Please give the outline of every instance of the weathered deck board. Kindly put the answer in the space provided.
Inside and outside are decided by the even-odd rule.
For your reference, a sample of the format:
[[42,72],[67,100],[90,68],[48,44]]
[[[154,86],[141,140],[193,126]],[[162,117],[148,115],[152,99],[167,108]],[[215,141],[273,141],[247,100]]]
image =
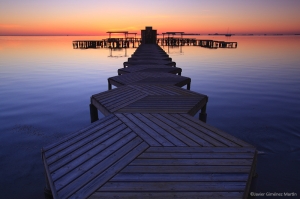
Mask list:
[[147,199],[164,199],[168,198],[185,199],[197,199],[201,198],[210,199],[239,199],[243,197],[243,192],[209,192],[203,191],[201,192],[197,190],[198,191],[192,192],[182,192],[178,191],[170,192],[140,192],[136,191],[132,192],[124,191],[126,192],[117,192],[117,193],[113,191],[111,192],[97,192],[93,194],[90,198],[91,199],[99,198],[112,199],[118,198],[127,199],[142,199],[140,198]]
[[144,60],[142,61],[170,61],[168,62],[172,61],[172,58],[168,57],[160,57],[156,56],[154,57],[140,56],[135,56],[128,58],[128,62],[132,62]]
[[157,173],[153,174],[149,173],[120,173],[110,180],[112,182],[117,181],[115,182],[121,181],[132,182],[130,181],[137,182],[141,181],[148,182],[155,182],[159,181],[163,179],[165,183],[166,182],[186,181],[189,182],[197,181],[208,182],[219,182],[233,181],[237,182],[241,181],[243,182],[247,180],[248,176],[247,174],[208,174],[198,173],[188,174],[184,173],[162,174]]
[[191,115],[195,115],[200,109],[202,114],[206,112],[202,110],[206,105],[209,98],[205,95],[197,93],[174,86],[166,86],[162,85],[158,86],[154,85],[141,86],[135,85],[127,85],[121,87],[97,94],[93,95],[91,98],[91,106],[92,106],[101,111],[104,115],[108,115],[111,113],[180,113],[187,113]]
[[[153,149],[160,149],[158,153],[148,153],[148,150],[152,151],[152,146],[133,161],[115,176],[95,193],[95,196],[101,196],[102,191],[106,197],[110,190],[111,195],[123,196],[124,191],[136,192],[140,194],[155,193],[159,192],[168,193],[171,195],[180,192],[184,192],[188,197],[190,193],[199,192],[198,197],[205,192],[209,193],[226,191],[231,194],[236,193],[243,193],[248,179],[248,175],[252,165],[253,158],[255,155],[255,149],[249,147],[245,152],[248,159],[236,159],[236,155],[234,151],[240,155],[239,147],[230,149],[230,153],[223,153],[218,160],[219,152],[214,152],[214,148],[197,147],[197,152],[203,155],[213,156],[217,153],[217,156],[213,159],[207,159],[207,157],[202,157],[202,159],[196,159],[185,151],[190,147],[155,147]],[[176,154],[182,149],[184,150],[180,154],[186,154],[185,159],[177,159]],[[162,157],[159,154],[166,149],[166,156]],[[177,152],[171,152],[173,148],[177,148]],[[216,151],[223,151],[223,147]],[[242,198],[241,194],[236,197]]]
[[140,65],[134,65],[129,67],[123,68],[118,69],[118,75],[126,74],[130,73],[139,72],[158,72],[169,73],[181,75],[182,71],[182,69],[177,67],[171,67],[166,65],[162,65],[154,64],[153,65],[149,64],[142,64]]
[[113,85],[117,87],[125,85],[135,85],[133,84],[142,85],[150,85],[148,84],[157,85],[174,85],[180,87],[187,86],[187,90],[190,90],[190,87],[191,79],[187,77],[181,76],[176,75],[168,73],[140,72],[134,72],[136,73],[131,73],[119,76],[116,76],[108,78],[108,83],[109,91]]
[[[64,145],[68,142],[63,142],[55,147],[63,149],[58,150],[54,147],[48,150],[54,154],[47,159],[44,155],[49,151],[44,151],[43,155],[44,161],[49,164],[46,169],[47,173],[53,184],[52,189],[56,191],[56,195],[60,198],[68,197],[75,193],[78,188],[81,196],[86,194],[82,186],[89,188],[86,188],[88,192],[95,189],[93,188],[96,183],[97,189],[100,182],[99,179],[108,179],[112,176],[107,176],[107,172],[115,167],[111,166],[117,162],[121,162],[117,164],[124,165],[124,166],[134,159],[136,155],[131,156],[131,158],[127,157],[130,153],[138,154],[149,146],[127,127],[124,124],[118,125],[114,122],[109,125],[114,129],[109,131],[108,129],[94,127],[94,139],[89,136],[81,136],[82,142],[69,142],[69,147],[62,147],[59,145]],[[62,158],[55,158],[55,162],[51,161],[51,157],[55,157],[55,155]],[[123,126],[121,128],[114,128],[117,126]],[[71,138],[67,137],[65,141],[69,140]],[[86,134],[90,134],[88,129]],[[97,125],[101,126],[101,122]],[[120,168],[118,167],[115,172]],[[142,148],[138,150],[137,148]]]
[[176,67],[176,62],[171,61],[159,60],[135,60],[137,61],[124,62],[123,65],[124,68],[131,66],[142,65],[150,64],[151,65],[163,65]]
[[[101,122],[77,136],[71,135],[57,145],[44,149],[43,156],[48,177],[52,185],[52,190],[57,198],[76,197],[84,198],[94,194],[101,197],[101,192],[115,194],[119,193],[120,198],[124,191],[129,192],[155,193],[160,192],[168,193],[187,192],[187,194],[195,192],[230,192],[243,193],[250,186],[247,182],[252,172],[256,155],[255,147],[243,146],[244,142],[235,139],[235,143],[240,144],[234,147],[229,146],[217,147],[204,147],[198,143],[198,139],[206,140],[207,138],[201,134],[192,137],[185,128],[186,124],[192,122],[199,126],[198,130],[205,126],[206,131],[210,131],[210,135],[219,134],[218,130],[186,114],[171,114],[129,113],[123,114],[119,113],[111,116],[109,120],[103,118],[105,125]],[[226,133],[222,132],[224,137],[214,137],[219,142],[224,142],[225,138],[230,140]],[[169,120],[173,117],[182,121],[174,126]],[[195,177],[191,180],[190,175],[198,176],[197,181]],[[47,156],[44,154],[52,154]]]

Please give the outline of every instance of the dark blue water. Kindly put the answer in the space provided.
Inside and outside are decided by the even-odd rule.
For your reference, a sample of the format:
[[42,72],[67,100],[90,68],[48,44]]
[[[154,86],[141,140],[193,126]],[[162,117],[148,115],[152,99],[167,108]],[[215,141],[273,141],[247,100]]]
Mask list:
[[[43,168],[40,151],[43,146],[55,142],[65,135],[81,129],[90,124],[89,111],[89,101],[91,95],[107,90],[107,78],[117,75],[117,69],[122,67],[122,63],[133,53],[134,49],[111,52],[107,49],[89,49],[85,50],[73,49],[71,40],[90,39],[102,39],[98,37],[0,37],[0,160],[0,198],[43,198],[44,179]],[[180,48],[163,47],[183,70],[182,75],[192,78],[191,90],[208,95],[209,99],[207,111],[208,115],[207,123],[235,136],[257,147],[259,152],[257,168],[258,176],[256,186],[256,192],[296,192],[300,196],[300,73],[300,36],[262,36],[240,37],[234,36],[229,39],[238,42],[238,49],[209,49],[193,46],[187,46]],[[200,36],[209,39],[224,40],[224,37]]]

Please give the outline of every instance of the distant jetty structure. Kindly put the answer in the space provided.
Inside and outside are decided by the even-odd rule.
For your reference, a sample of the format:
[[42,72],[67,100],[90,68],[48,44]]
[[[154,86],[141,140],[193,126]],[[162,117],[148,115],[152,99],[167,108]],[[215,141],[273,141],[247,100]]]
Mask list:
[[[136,38],[137,33],[131,33],[127,31],[108,31],[109,37],[105,39],[99,40],[76,40],[72,42],[74,50],[75,49],[101,48],[109,48],[113,49],[126,48],[131,48],[129,47],[136,48],[141,44],[145,43],[142,38],[147,38],[147,31],[146,29],[143,31],[141,31],[141,38]],[[237,48],[237,42],[223,41],[207,39],[185,38],[184,35],[200,35],[200,34],[180,32],[166,32],[162,33],[162,38],[158,38],[157,30],[152,30],[157,32],[154,33],[156,36],[152,38],[152,42],[158,44],[162,46],[197,46],[214,49],[221,48]],[[116,38],[111,37],[112,34],[124,34],[124,37]],[[134,35],[134,37],[129,37],[129,35]]]
[[[190,199],[203,198],[248,198],[256,168],[257,152],[255,147],[206,123],[208,96],[191,90],[191,78],[182,76],[182,70],[157,43],[157,31],[147,26],[141,33],[140,44],[128,60],[118,71],[117,75],[108,78],[108,90],[92,95],[90,99],[90,110],[91,124],[86,127],[42,148],[42,156],[46,177],[46,193],[55,199],[60,198],[103,198],[107,199],[118,198],[126,199],[137,198],[165,198],[186,198]],[[98,110],[105,116],[98,119]],[[193,117],[199,113],[199,118]]]

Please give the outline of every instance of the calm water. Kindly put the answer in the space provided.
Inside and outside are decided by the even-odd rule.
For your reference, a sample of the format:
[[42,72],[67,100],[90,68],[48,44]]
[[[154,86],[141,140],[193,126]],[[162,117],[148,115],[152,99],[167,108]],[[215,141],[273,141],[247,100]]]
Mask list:
[[[122,67],[122,63],[135,51],[131,48],[126,50],[111,52],[107,49],[89,49],[85,50],[73,49],[71,40],[90,39],[97,39],[101,37],[0,37],[0,160],[0,198],[43,198],[44,178],[41,156],[41,148],[56,141],[65,135],[90,125],[89,112],[90,95],[107,90],[107,78],[117,75],[117,69]],[[238,42],[238,49],[209,49],[193,46],[187,46],[180,48],[164,48],[183,71],[182,75],[192,78],[191,90],[209,95],[209,99],[207,111],[208,115],[207,123],[217,127],[256,146],[260,152],[258,160],[256,192],[296,192],[300,196],[300,73],[300,36],[235,36],[228,39]],[[206,39],[229,40],[223,37],[200,36]]]

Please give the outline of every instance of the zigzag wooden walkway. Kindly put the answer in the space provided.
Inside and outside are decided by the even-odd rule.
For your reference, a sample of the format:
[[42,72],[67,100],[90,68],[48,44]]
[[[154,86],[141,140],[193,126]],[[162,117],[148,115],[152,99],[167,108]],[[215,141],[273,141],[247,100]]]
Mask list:
[[[162,198],[247,198],[249,192],[252,176],[254,175],[257,155],[255,147],[205,123],[207,96],[181,88],[173,82],[163,83],[158,78],[157,81],[150,81],[146,84],[134,81],[128,82],[123,86],[91,96],[91,114],[94,122],[84,129],[69,135],[57,142],[43,148],[42,154],[47,180],[54,198]],[[139,46],[136,53],[155,54],[163,54],[163,50],[158,45],[147,44]],[[183,77],[165,72],[156,73],[152,71],[148,73],[151,77],[169,75],[176,77]],[[106,116],[98,121],[94,115],[99,110]],[[138,79],[139,71],[116,77],[131,75],[133,79]],[[201,121],[194,116],[200,109],[202,114]],[[141,68],[145,64],[140,64]]]

